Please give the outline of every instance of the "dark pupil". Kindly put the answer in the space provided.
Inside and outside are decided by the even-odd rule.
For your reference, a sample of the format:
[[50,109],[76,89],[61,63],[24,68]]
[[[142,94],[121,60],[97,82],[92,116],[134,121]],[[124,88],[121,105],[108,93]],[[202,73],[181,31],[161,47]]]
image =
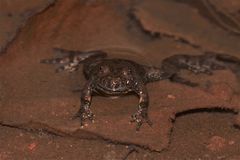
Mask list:
[[109,72],[109,68],[106,66],[100,66],[100,71],[104,73],[105,73]]

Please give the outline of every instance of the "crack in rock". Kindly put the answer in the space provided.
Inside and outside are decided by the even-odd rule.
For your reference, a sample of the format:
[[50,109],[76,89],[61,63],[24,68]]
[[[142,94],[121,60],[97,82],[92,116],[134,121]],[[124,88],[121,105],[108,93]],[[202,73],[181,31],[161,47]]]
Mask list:
[[174,39],[175,41],[183,43],[197,49],[201,49],[201,46],[190,41],[184,37],[178,36],[172,33],[168,32],[160,32],[149,29],[143,25],[142,20],[137,16],[137,12],[139,11],[133,9],[131,10],[130,11],[129,16],[132,21],[135,21],[135,24],[139,26],[143,33],[145,33],[145,34],[150,36],[154,38],[158,38],[165,37]]
[[195,48],[200,48],[201,50],[208,51],[206,50],[212,51],[230,53],[237,54],[240,48],[239,41],[239,36],[232,35],[225,31],[220,28],[217,28],[206,20],[195,10],[187,5],[171,1],[161,0],[151,0],[147,1],[144,1],[139,5],[134,8],[133,13],[138,21],[139,21],[143,29],[153,35],[157,34],[170,37],[188,44]]
[[118,145],[128,146],[132,146],[133,150],[130,149],[126,156],[127,156],[133,152],[136,151],[136,147],[139,148],[146,150],[150,150],[144,146],[141,146],[137,144],[133,144],[126,142],[122,142],[115,140],[108,139],[94,133],[86,131],[87,130],[78,129],[75,131],[71,132],[67,131],[63,131],[59,129],[51,127],[46,124],[39,122],[33,122],[32,120],[32,122],[17,124],[19,123],[9,122],[0,122],[0,126],[5,127],[17,129],[25,131],[30,133],[45,134],[59,137],[66,138],[82,139],[87,140],[102,140],[108,143]]

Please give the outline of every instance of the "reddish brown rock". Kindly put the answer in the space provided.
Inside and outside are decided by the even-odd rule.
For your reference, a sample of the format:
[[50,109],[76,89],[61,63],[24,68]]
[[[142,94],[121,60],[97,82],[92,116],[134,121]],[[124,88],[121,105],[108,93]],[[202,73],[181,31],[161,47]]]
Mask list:
[[239,53],[240,45],[239,41],[237,36],[229,34],[227,31],[222,31],[221,27],[217,27],[214,23],[209,23],[208,19],[204,18],[198,11],[197,9],[192,8],[188,5],[183,3],[177,3],[173,1],[159,0],[148,0],[150,1],[145,1],[136,7],[135,6],[134,14],[144,30],[151,33],[153,35],[158,34],[163,36],[165,35],[173,38],[177,40],[184,41],[196,47],[202,48],[205,50],[213,50],[230,54],[235,54]]
[[0,5],[0,26],[1,30],[0,31],[0,53],[4,51],[7,47],[10,42],[14,39],[17,34],[24,25],[27,20],[34,15],[42,11],[46,8],[53,4],[56,0],[42,0],[28,1],[30,0],[15,1],[1,0]]
[[[111,47],[126,48],[132,50],[136,50],[142,53],[136,53],[109,51],[110,56],[129,58],[135,57],[135,61],[146,63],[146,56],[154,61],[159,63],[162,58],[168,56],[164,51],[168,51],[172,53],[178,53],[180,49],[173,44],[168,44],[170,41],[165,40],[148,42],[146,37],[142,35],[137,37],[136,30],[130,32],[128,24],[129,19],[125,12],[126,6],[112,3],[86,3],[82,1],[74,0],[67,1],[58,1],[54,7],[30,21],[16,40],[7,51],[7,54],[3,55],[0,60],[0,70],[1,104],[0,121],[4,124],[41,129],[47,126],[47,129],[58,134],[69,135],[76,137],[83,135],[83,134],[97,139],[103,139],[125,144],[134,144],[148,148],[152,150],[160,151],[168,146],[171,131],[176,114],[188,111],[202,109],[214,109],[216,108],[232,110],[238,112],[240,107],[239,99],[239,95],[234,95],[233,86],[237,86],[237,82],[233,74],[228,71],[221,71],[210,77],[202,75],[196,78],[204,84],[207,77],[212,83],[209,88],[200,87],[192,88],[178,84],[171,83],[167,80],[150,84],[147,86],[150,98],[150,107],[149,109],[150,117],[154,124],[152,128],[147,125],[142,126],[140,132],[135,132],[135,124],[129,124],[130,116],[136,111],[137,107],[138,99],[133,96],[120,97],[119,99],[112,99],[104,97],[93,97],[92,109],[96,116],[95,124],[90,123],[82,129],[78,120],[71,120],[72,116],[76,113],[79,108],[79,94],[70,92],[77,85],[83,85],[85,81],[83,74],[80,71],[72,74],[65,73],[55,74],[54,67],[40,64],[39,61],[53,56],[52,47],[60,47],[75,50],[85,50],[107,48]],[[235,48],[231,49],[236,51],[239,46],[235,46],[238,41],[232,40]],[[182,31],[181,31],[181,35],[189,35]],[[175,98],[167,98],[171,95]],[[143,36],[143,40],[138,38]],[[158,50],[158,44],[161,44]],[[153,21],[150,21],[153,26]]]
[[226,139],[222,138],[224,137],[217,136],[213,136],[209,141],[209,144],[206,146],[209,150],[214,151],[218,151],[222,149],[226,146]]

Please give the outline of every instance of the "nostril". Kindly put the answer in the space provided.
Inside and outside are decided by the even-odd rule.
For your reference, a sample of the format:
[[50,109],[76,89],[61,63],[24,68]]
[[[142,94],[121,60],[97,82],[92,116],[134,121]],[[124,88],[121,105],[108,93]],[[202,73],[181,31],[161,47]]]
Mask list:
[[120,85],[120,79],[118,78],[114,78],[111,80],[111,84],[112,88],[118,88]]
[[117,84],[118,82],[118,80],[116,79],[112,79],[111,82],[113,85]]

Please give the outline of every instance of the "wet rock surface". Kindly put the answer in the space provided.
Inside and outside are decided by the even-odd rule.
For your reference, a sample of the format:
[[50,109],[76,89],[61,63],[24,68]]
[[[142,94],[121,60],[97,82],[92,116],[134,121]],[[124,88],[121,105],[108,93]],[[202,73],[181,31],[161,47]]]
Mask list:
[[1,27],[0,34],[0,54],[4,52],[4,51],[17,35],[17,34],[21,29],[29,18],[42,11],[51,5],[54,4],[55,0],[43,0],[29,1],[25,0],[15,1],[2,0],[0,3],[0,29]]
[[[156,34],[169,36],[173,38],[190,44],[197,48],[201,48],[204,50],[215,50],[220,52],[233,53],[237,54],[239,49],[237,48],[239,47],[238,36],[232,35],[227,32],[223,32],[222,29],[211,23],[205,18],[200,14],[196,8],[192,8],[188,5],[183,3],[177,3],[173,1],[159,0],[161,1],[150,0],[152,1],[146,1],[135,8],[134,14],[137,19],[141,24],[144,30],[151,33],[152,35]],[[172,8],[170,13],[169,8]]]
[[[201,75],[194,75],[187,72],[182,75],[202,84],[198,87],[194,88],[172,83],[166,80],[147,85],[150,98],[150,107],[149,111],[150,117],[153,122],[153,126],[144,125],[139,132],[135,132],[135,124],[129,123],[131,114],[136,111],[138,100],[135,96],[127,96],[114,99],[97,96],[93,98],[92,109],[96,116],[95,121],[82,128],[78,120],[72,120],[72,116],[78,111],[80,103],[79,99],[80,93],[71,92],[77,87],[82,86],[86,81],[81,71],[72,74],[66,73],[55,74],[53,67],[40,64],[39,60],[54,56],[52,48],[57,47],[75,50],[82,50],[103,49],[112,57],[126,58],[145,64],[159,66],[163,58],[179,53],[200,54],[202,50],[222,51],[237,56],[239,49],[239,36],[231,34],[227,31],[211,23],[203,17],[193,8],[187,4],[170,1],[146,1],[135,3],[127,1],[110,2],[104,1],[83,1],[73,0],[56,2],[54,6],[35,16],[25,24],[18,36],[11,44],[6,51],[0,58],[0,108],[1,140],[7,143],[1,143],[0,158],[5,159],[16,159],[22,156],[35,159],[77,159],[81,158],[90,159],[120,159],[126,155],[129,149],[124,146],[136,146],[140,153],[135,152],[129,155],[128,159],[167,159],[196,158],[209,159],[224,156],[228,158],[233,158],[239,156],[237,149],[239,145],[239,129],[233,127],[234,123],[240,125],[240,116],[236,114],[240,110],[239,94],[239,80],[229,71],[215,71],[213,76]],[[231,145],[227,144],[216,152],[206,147],[211,144],[216,148],[215,141],[210,141],[213,136],[236,142]],[[46,155],[42,158],[42,153],[48,153],[49,149],[60,154]],[[60,152],[67,149],[70,153]],[[162,151],[168,147],[168,151]],[[19,155],[22,151],[25,155]],[[90,150],[90,154],[86,153]]]

